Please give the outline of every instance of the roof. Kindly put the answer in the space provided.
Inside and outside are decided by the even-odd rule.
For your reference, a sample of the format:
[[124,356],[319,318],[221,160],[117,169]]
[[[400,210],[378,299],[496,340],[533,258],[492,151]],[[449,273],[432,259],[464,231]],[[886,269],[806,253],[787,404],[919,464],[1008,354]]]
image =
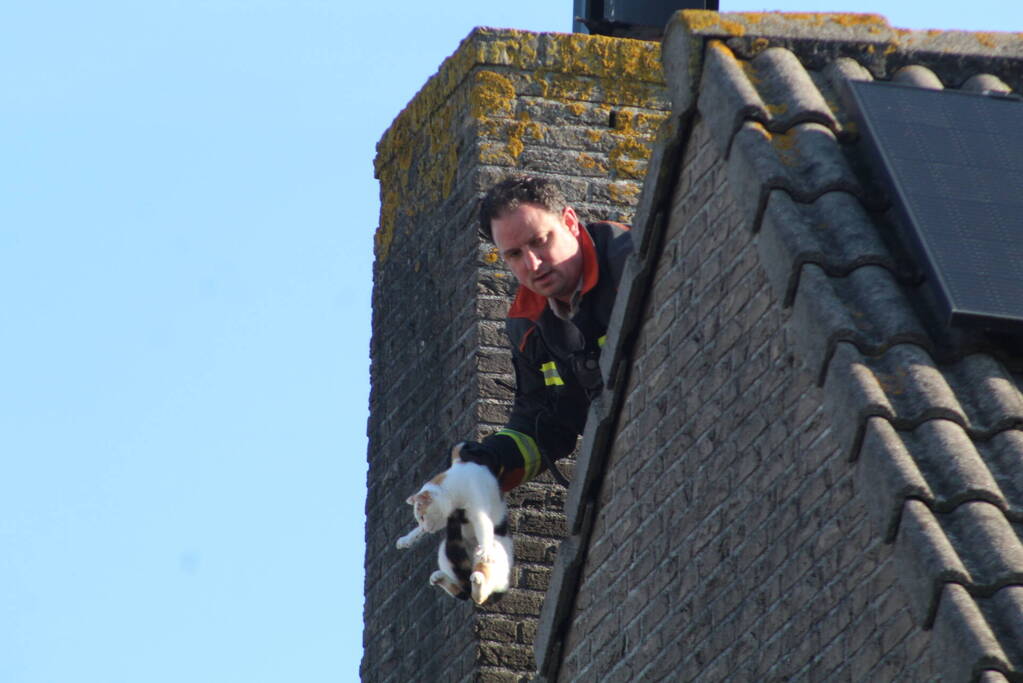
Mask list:
[[538,663],[555,656],[558,626],[568,615],[592,519],[588,491],[597,490],[620,396],[614,379],[628,362],[628,338],[641,321],[637,305],[652,270],[643,266],[662,226],[661,205],[669,194],[688,119],[701,116],[726,164],[728,182],[750,230],[757,232],[761,263],[787,307],[804,355],[823,387],[835,435],[859,474],[879,534],[894,545],[903,583],[919,628],[933,629],[943,672],[956,681],[995,671],[1017,680],[1023,675],[1023,374],[1012,349],[981,333],[936,334],[917,304],[925,295],[919,276],[890,239],[885,200],[858,165],[866,162],[856,149],[857,130],[839,96],[843,79],[888,80],[918,87],[1007,92],[1023,90],[1023,34],[894,30],[878,15],[723,14],[684,10],[670,22],[662,50],[673,106],[673,126],[654,154],[635,221],[636,261],[623,283],[602,362],[609,381],[605,395],[593,405],[567,508],[573,538],[564,546],[552,579],[537,644]]

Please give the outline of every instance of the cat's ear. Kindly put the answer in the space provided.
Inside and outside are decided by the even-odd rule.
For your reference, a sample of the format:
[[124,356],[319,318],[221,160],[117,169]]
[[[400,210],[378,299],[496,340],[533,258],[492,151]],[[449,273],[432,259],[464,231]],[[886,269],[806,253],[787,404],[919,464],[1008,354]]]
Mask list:
[[416,504],[417,502],[423,505],[429,505],[432,501],[432,497],[430,491],[423,491],[409,497],[407,500],[407,504]]
[[452,463],[459,462],[461,461],[461,453],[462,449],[466,444],[466,442],[459,442],[453,446],[451,453],[451,457]]

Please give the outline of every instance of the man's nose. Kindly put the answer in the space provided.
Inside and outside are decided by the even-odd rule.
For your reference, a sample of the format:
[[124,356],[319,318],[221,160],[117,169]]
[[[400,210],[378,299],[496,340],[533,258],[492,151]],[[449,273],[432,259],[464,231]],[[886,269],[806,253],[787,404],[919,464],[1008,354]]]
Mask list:
[[540,264],[540,260],[535,252],[531,250],[526,250],[524,256],[524,260],[527,270],[531,272],[536,271]]

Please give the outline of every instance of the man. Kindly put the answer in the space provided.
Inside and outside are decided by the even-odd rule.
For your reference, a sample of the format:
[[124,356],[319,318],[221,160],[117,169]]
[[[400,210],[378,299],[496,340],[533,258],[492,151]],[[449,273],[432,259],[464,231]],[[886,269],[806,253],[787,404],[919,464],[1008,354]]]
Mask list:
[[469,457],[491,467],[505,492],[533,478],[547,468],[540,450],[551,463],[571,453],[584,427],[590,401],[603,388],[598,360],[624,264],[633,246],[625,225],[603,222],[583,226],[555,183],[547,179],[527,176],[508,179],[494,186],[481,202],[480,229],[483,236],[493,242],[520,285],[506,323],[517,379],[516,396],[512,412],[505,428],[468,449]]

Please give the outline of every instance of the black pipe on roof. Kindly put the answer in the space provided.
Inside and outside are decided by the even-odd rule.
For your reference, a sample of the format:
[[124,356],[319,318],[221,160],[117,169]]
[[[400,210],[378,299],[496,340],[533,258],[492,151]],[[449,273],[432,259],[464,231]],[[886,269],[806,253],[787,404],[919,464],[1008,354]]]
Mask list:
[[683,9],[701,9],[718,11],[718,0],[574,0],[574,21],[573,28],[575,32],[650,40],[659,40],[663,35],[664,28],[673,13]]

